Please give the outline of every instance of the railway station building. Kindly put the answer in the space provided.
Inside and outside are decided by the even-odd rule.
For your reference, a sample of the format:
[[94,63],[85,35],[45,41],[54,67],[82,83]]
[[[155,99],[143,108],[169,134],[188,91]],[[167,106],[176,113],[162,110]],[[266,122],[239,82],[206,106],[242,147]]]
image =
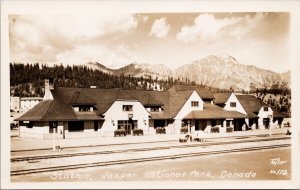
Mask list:
[[205,88],[183,89],[174,87],[168,91],[156,91],[134,90],[87,88],[78,88],[54,87],[49,84],[49,80],[45,80],[45,94],[42,101],[30,110],[17,119],[19,122],[20,137],[50,139],[55,131],[56,138],[70,138],[104,136],[113,136],[115,130],[120,129],[124,129],[128,135],[132,134],[132,130],[136,128],[142,129],[145,135],[155,134],[156,127],[164,127],[167,134],[179,134],[184,126],[188,129],[189,134],[198,131],[214,132],[217,127],[219,132],[224,132],[238,131],[259,129],[281,124],[283,117],[281,114],[275,112],[270,108],[260,103],[260,101],[253,96],[247,95],[236,95],[233,93],[227,93],[213,94]]

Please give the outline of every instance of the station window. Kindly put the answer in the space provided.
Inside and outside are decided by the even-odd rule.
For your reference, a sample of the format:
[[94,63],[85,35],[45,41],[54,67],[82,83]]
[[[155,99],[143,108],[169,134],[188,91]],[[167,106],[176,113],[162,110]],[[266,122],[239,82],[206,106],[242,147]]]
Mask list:
[[231,122],[230,120],[226,120],[226,127],[230,127],[230,123],[231,125],[230,121]]
[[264,111],[268,111],[268,107],[264,107]]
[[159,107],[151,107],[150,110],[150,112],[159,112]]
[[199,102],[197,101],[191,101],[191,106],[194,107],[198,107],[199,106]]
[[236,107],[236,102],[230,102],[230,107]]
[[131,105],[123,105],[123,111],[133,111],[133,106]]

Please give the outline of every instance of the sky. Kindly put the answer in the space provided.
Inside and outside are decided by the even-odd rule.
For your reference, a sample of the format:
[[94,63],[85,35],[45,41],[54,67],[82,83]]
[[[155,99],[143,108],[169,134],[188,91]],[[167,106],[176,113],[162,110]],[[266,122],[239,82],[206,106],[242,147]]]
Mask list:
[[171,68],[175,68],[210,55],[228,54],[234,57],[242,64],[251,65],[281,73],[289,70],[290,66],[289,59],[289,25],[290,18],[289,13],[271,12],[231,13],[132,13],[85,15],[9,15],[10,62],[61,64],[83,64],[89,62],[98,62],[110,68],[119,68],[131,63],[154,64],[164,64]]

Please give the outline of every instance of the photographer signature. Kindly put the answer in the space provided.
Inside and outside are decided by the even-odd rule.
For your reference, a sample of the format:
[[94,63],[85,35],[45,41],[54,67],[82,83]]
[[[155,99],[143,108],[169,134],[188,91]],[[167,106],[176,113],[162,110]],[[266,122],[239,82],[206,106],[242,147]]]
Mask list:
[[274,166],[278,165],[282,165],[286,163],[287,163],[287,161],[283,161],[279,158],[272,158],[274,159],[270,159],[270,163]]

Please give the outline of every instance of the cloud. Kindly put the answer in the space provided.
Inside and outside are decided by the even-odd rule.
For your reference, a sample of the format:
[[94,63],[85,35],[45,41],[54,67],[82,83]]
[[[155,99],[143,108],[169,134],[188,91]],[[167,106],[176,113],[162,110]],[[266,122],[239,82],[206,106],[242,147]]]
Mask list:
[[198,40],[200,40],[208,42],[223,38],[224,37],[234,37],[238,39],[247,34],[251,32],[264,18],[266,14],[259,13],[252,17],[249,15],[242,17],[231,17],[220,19],[211,14],[201,14],[194,19],[194,24],[190,26],[183,26],[180,31],[176,36],[177,40],[183,43],[195,42]]
[[22,62],[26,61],[31,62],[41,62],[56,61],[57,55],[72,51],[78,50],[78,47],[82,46],[88,43],[93,44],[98,39],[104,38],[109,35],[120,34],[126,34],[128,31],[133,30],[137,27],[137,20],[132,14],[114,14],[84,15],[79,15],[14,15],[10,16],[10,41],[11,61],[15,61]]
[[170,25],[166,23],[166,17],[162,17],[164,18],[157,19],[154,21],[152,27],[151,26],[151,31],[149,32],[149,36],[153,36],[152,35],[158,38],[162,38],[166,37],[170,29]]
[[56,56],[57,60],[62,63],[71,65],[76,64],[81,64],[89,62],[98,62],[102,64],[111,68],[119,68],[133,62],[143,62],[143,59],[141,58],[131,51],[129,49],[127,46],[121,44],[112,48],[108,48],[100,45],[84,45],[77,47],[72,50],[61,53]]

